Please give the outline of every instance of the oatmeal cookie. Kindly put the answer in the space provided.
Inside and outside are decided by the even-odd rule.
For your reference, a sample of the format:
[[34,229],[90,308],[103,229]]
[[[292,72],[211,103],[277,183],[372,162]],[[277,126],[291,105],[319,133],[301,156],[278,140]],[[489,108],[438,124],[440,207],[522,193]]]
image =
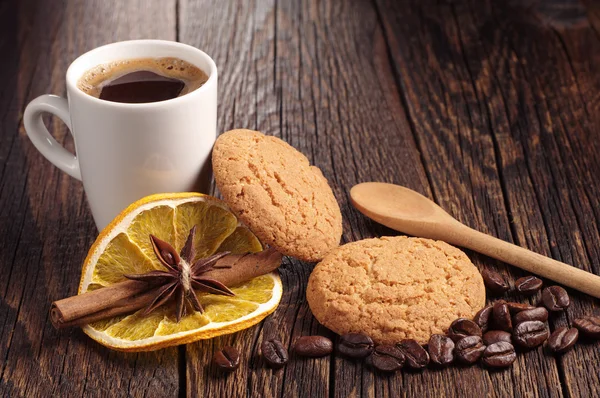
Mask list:
[[330,253],[316,266],[309,279],[306,296],[311,309],[318,321],[338,334],[361,332],[370,336],[378,343],[396,343],[403,339],[412,338],[422,344],[426,344],[431,334],[444,333],[454,319],[462,317],[471,319],[485,304],[485,289],[482,277],[476,268],[462,251],[442,241],[400,236],[364,240],[343,245]]
[[304,155],[282,140],[256,131],[239,129],[226,132],[217,139],[213,150],[212,161],[216,183],[225,200],[236,215],[264,242],[274,247],[282,253],[307,261],[319,261],[329,252],[339,245],[342,232],[342,218],[339,206],[329,185],[319,168],[312,166]]

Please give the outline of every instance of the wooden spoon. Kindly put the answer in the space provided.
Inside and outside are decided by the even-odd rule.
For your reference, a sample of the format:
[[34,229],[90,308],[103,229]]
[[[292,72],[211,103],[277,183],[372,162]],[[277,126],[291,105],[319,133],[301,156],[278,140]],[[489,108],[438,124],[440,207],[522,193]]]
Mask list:
[[368,217],[388,227],[410,235],[446,241],[451,244],[462,246],[513,265],[525,270],[560,283],[600,299],[600,276],[590,273],[472,229],[456,220],[431,200],[412,190],[398,185],[374,182],[368,182],[355,185],[350,192],[351,201],[358,210]]

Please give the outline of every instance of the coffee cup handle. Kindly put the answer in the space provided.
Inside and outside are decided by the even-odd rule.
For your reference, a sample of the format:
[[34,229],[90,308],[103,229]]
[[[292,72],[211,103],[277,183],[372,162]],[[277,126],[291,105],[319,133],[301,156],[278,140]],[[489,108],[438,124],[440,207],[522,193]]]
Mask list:
[[56,141],[48,131],[45,126],[42,119],[42,114],[46,112],[54,115],[61,119],[67,126],[72,133],[68,104],[67,100],[58,96],[46,94],[36,98],[27,105],[23,116],[24,126],[29,138],[38,151],[48,160],[57,167],[74,178],[81,180],[81,176],[79,164],[77,157],[67,150]]

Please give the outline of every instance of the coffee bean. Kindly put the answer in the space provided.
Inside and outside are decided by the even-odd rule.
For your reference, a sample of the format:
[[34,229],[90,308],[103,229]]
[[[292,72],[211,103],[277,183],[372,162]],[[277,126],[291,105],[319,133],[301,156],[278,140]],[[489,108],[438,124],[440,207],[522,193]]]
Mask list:
[[511,334],[505,331],[497,330],[492,330],[484,334],[482,338],[484,345],[488,346],[501,341],[505,342],[512,343],[512,338]]
[[528,296],[536,294],[541,288],[543,284],[542,280],[534,276],[528,276],[517,279],[515,283],[516,290],[520,293],[524,295],[528,295]]
[[517,325],[513,331],[513,341],[519,345],[528,348],[536,347],[542,344],[548,337],[549,331],[546,323],[539,321],[525,321]]
[[481,329],[484,334],[489,328],[490,323],[493,310],[493,305],[488,305],[477,312],[473,320]]
[[373,352],[374,346],[373,340],[369,336],[358,333],[350,333],[341,336],[337,349],[339,353],[350,358],[364,358],[368,356]]
[[298,355],[308,357],[322,357],[330,354],[333,350],[333,345],[331,340],[323,336],[302,336],[295,342],[294,350]]
[[493,306],[493,324],[495,328],[501,330],[509,332],[513,329],[512,322],[509,307],[507,303],[499,301],[501,302],[496,302]]
[[482,334],[481,328],[474,322],[470,320],[463,318],[459,318],[452,322],[448,330],[448,336],[455,342],[467,336],[481,336]]
[[443,335],[437,334],[433,334],[430,338],[428,344],[428,351],[430,356],[431,362],[435,364],[440,366],[444,366],[448,365],[453,362],[454,357],[453,353],[455,346],[454,342],[448,337]]
[[263,341],[261,345],[261,351],[263,358],[269,367],[276,369],[280,369],[287,363],[289,358],[287,349],[283,345],[280,340],[274,339]]
[[508,302],[507,301],[507,305],[511,314],[514,315],[522,311],[529,310],[537,308],[529,304],[524,303]]
[[515,325],[527,321],[531,321],[538,320],[536,321],[546,322],[548,319],[548,311],[543,307],[539,307],[528,310],[525,310],[520,312],[513,316],[513,324]]
[[542,302],[546,308],[550,311],[561,311],[567,308],[570,304],[570,299],[565,289],[559,286],[551,286],[546,288],[542,292]]
[[465,364],[472,364],[479,360],[485,349],[485,347],[482,342],[482,338],[478,336],[467,336],[455,343],[454,356],[461,362]]
[[238,368],[240,364],[240,356],[238,351],[234,348],[230,346],[225,346],[222,350],[218,351],[214,354],[213,361],[214,365],[221,371],[226,372],[232,372]]
[[491,345],[487,347],[483,353],[482,358],[483,364],[489,367],[494,368],[503,368],[508,367],[512,365],[516,359],[516,353],[514,348],[512,344],[504,341],[500,341]]
[[560,327],[553,332],[549,337],[547,342],[548,348],[552,351],[556,353],[563,353],[569,350],[574,346],[578,339],[579,331],[575,328]]
[[389,345],[379,345],[374,348],[373,352],[367,359],[367,364],[380,371],[385,372],[393,372],[401,369],[405,361],[404,353],[395,346]]
[[397,346],[402,352],[404,355],[406,360],[406,364],[413,369],[421,369],[425,368],[428,364],[430,360],[429,354],[416,340],[410,339],[406,339],[397,344]]
[[592,316],[587,316],[573,320],[573,325],[584,335],[588,337],[596,339],[600,339],[600,317]]
[[503,277],[498,273],[494,271],[486,269],[482,272],[482,276],[484,281],[485,286],[487,287],[489,291],[495,294],[502,294],[509,290],[509,285]]

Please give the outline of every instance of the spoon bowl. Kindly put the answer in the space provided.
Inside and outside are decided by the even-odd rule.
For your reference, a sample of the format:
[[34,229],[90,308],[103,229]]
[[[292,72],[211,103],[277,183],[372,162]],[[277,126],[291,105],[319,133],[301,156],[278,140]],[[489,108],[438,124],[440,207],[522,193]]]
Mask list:
[[417,192],[402,186],[393,184],[372,182],[367,182],[353,186],[351,189],[350,194],[352,202],[355,206],[360,207],[375,214],[380,213],[392,213],[410,219],[422,219],[443,210],[436,204]]
[[393,184],[374,182],[365,182],[352,187],[350,193],[351,202],[360,212],[377,222],[395,230],[416,236],[426,236],[435,239],[447,240],[448,237],[440,227],[447,225],[461,226],[462,225],[433,201],[415,191],[405,187]]

